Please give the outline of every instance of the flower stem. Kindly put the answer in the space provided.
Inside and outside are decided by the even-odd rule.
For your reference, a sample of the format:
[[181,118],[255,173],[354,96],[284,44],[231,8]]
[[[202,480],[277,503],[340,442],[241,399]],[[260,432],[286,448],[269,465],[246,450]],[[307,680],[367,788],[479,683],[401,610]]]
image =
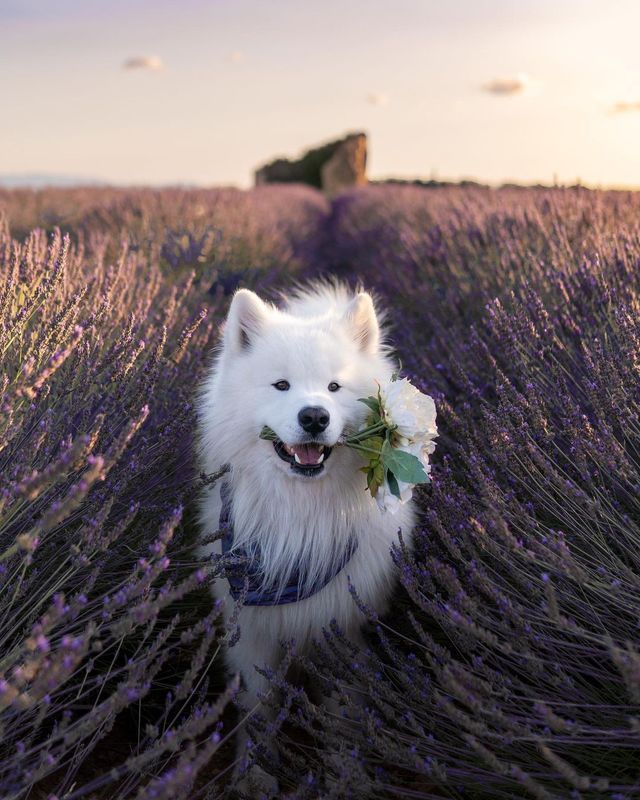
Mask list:
[[386,424],[381,422],[345,438],[345,444],[350,446],[370,437],[387,428]]
[[360,444],[349,442],[344,443],[352,449],[355,449],[363,452],[372,453],[379,455],[379,451],[374,448],[367,447]]

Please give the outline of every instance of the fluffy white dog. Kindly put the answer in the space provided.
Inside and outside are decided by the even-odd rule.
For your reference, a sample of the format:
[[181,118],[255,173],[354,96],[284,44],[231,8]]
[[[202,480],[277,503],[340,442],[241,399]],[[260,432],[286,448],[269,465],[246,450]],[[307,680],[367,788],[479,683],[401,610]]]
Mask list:
[[[249,590],[239,616],[240,639],[227,653],[229,668],[241,674],[244,686],[243,703],[253,708],[268,685],[254,665],[276,667],[282,656],[280,641],[295,639],[298,651],[304,651],[334,618],[351,640],[359,641],[363,616],[348,593],[348,575],[365,603],[384,613],[395,581],[390,549],[400,527],[408,543],[415,515],[411,503],[402,506],[395,515],[382,513],[367,489],[362,457],[357,451],[338,444],[343,433],[358,430],[368,411],[359,399],[376,393],[378,382],[385,384],[396,367],[383,341],[372,297],[363,291],[354,295],[342,286],[317,285],[288,297],[283,311],[263,301],[251,291],[240,289],[232,300],[217,357],[204,386],[200,406],[200,449],[203,468],[210,473],[228,464],[229,474],[203,496],[200,519],[204,533],[215,532],[221,521],[228,534],[208,550],[238,553],[247,559]],[[239,596],[246,579],[219,580],[213,588],[218,597]],[[279,439],[270,442],[260,438],[263,425],[272,429]],[[229,615],[234,605],[231,599],[225,605]]]

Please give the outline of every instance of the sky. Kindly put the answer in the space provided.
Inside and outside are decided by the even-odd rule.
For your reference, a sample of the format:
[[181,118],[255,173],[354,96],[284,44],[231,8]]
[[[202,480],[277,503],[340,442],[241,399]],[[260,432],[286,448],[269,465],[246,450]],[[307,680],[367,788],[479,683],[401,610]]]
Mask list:
[[0,174],[43,173],[127,184],[251,185],[254,168],[279,155],[296,156],[309,147],[357,129],[369,134],[369,177],[472,178],[491,183],[512,181],[640,187],[640,2],[631,0],[260,0],[0,0]]

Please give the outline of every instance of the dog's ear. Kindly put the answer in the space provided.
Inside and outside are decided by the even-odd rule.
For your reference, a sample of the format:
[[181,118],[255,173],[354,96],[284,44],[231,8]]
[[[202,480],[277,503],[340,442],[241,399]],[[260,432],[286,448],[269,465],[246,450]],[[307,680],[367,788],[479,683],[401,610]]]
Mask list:
[[231,350],[238,352],[249,348],[252,342],[259,334],[267,320],[269,308],[254,292],[246,289],[240,289],[234,294],[224,327],[225,342]]
[[374,305],[371,296],[365,292],[359,292],[347,306],[343,319],[350,328],[355,340],[364,352],[372,353],[376,352],[379,346],[380,335],[378,322]]

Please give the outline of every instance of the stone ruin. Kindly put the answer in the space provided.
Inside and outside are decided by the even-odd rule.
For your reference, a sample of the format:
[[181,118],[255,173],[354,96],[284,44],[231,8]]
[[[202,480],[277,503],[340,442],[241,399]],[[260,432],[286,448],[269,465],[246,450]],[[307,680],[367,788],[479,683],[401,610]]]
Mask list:
[[255,173],[255,185],[271,183],[304,183],[323,190],[329,194],[335,194],[345,189],[366,184],[367,137],[365,133],[355,132],[342,138],[309,150],[298,160],[291,160],[280,158],[259,168]]

